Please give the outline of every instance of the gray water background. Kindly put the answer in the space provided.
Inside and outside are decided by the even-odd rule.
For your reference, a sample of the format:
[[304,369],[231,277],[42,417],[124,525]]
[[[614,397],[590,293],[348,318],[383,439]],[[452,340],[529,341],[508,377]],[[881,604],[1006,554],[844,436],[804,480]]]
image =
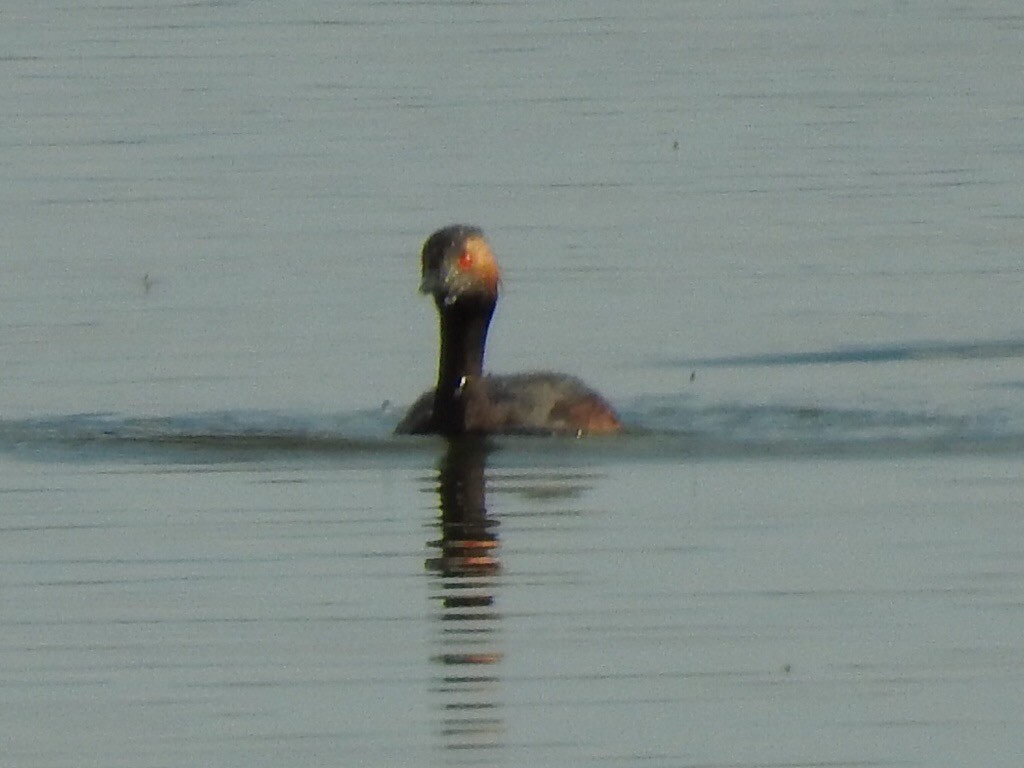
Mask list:
[[[8,3],[0,12],[2,218],[0,516],[0,765],[25,766],[596,764],[678,766],[1019,765],[1024,748],[1024,560],[1022,244],[1024,240],[1024,13],[1012,2],[595,2],[581,3]],[[418,245],[435,226],[464,220],[485,226],[505,272],[487,363],[494,371],[552,368],[579,374],[614,400],[634,432],[620,441],[501,441],[483,458],[487,516],[468,539],[490,547],[482,560],[437,563],[451,539],[438,522],[445,444],[388,437],[398,414],[433,379],[437,336],[432,306],[416,293]]]

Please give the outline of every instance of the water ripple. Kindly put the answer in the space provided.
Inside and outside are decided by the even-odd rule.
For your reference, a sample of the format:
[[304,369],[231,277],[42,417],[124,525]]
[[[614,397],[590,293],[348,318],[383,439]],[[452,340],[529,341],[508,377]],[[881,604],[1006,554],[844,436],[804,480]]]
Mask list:
[[1024,357],[1024,339],[1006,339],[968,342],[928,342],[873,346],[840,347],[828,350],[685,359],[676,361],[677,365],[688,366],[715,367],[812,365],[843,363],[875,363],[932,360],[958,360],[1014,358]]
[[[699,404],[688,394],[638,398],[621,410],[629,429],[623,436],[578,439],[498,436],[492,439],[499,463],[514,464],[520,461],[573,465],[628,460],[755,458],[818,456],[904,455],[1024,452],[1024,414],[995,409],[971,414],[928,410],[841,408],[811,405],[728,403]],[[80,414],[0,421],[0,451],[43,461],[91,460],[211,462],[321,457],[362,463],[418,465],[434,456],[442,441],[436,437],[393,436],[394,413],[374,410],[328,415],[301,415],[270,412],[231,411],[159,417],[137,417],[113,414]]]

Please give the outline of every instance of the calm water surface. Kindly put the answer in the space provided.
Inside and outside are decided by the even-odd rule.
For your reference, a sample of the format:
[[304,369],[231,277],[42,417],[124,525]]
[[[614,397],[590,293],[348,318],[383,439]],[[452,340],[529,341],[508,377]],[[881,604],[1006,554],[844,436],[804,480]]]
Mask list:
[[[631,765],[684,766],[1018,766],[1024,749],[1024,480],[1024,413],[1022,52],[1024,14],[1014,2],[710,3],[310,2],[8,3],[0,14],[2,208],[0,514],[0,764],[16,766]],[[612,397],[632,429],[618,440],[461,443],[389,437],[402,409],[433,379],[436,333],[432,306],[416,293],[418,245],[432,229],[455,220],[482,224],[504,265],[504,290],[487,360],[496,371],[551,367],[579,374]]]
[[552,458],[531,468],[513,451],[449,453],[437,446],[413,460],[273,460],[159,464],[4,462],[4,605],[2,657],[6,763],[17,765],[282,765],[412,764],[899,765],[1011,764],[1021,743],[1023,565],[1020,461],[931,457],[889,460],[611,462]]

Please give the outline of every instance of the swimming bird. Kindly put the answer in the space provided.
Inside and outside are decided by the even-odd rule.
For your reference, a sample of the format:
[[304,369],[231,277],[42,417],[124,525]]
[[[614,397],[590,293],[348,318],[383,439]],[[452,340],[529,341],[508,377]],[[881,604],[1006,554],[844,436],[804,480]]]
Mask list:
[[440,349],[437,386],[420,396],[396,427],[396,433],[455,435],[465,433],[490,434],[608,434],[622,431],[621,421],[606,399],[578,379],[561,373],[539,372],[500,376],[484,375],[484,360],[487,332],[497,304],[501,273],[491,248],[481,229],[470,225],[451,225],[435,231],[423,244],[420,292],[433,295],[440,322]]

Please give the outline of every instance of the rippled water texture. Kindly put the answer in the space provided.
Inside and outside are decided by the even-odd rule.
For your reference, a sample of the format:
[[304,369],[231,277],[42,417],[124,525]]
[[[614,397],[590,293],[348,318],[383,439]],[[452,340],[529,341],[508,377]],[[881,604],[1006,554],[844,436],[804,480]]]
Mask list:
[[[0,273],[0,725],[3,766],[649,765],[654,766],[1019,766],[1024,734],[1024,420],[1022,11],[1015,2],[545,2],[81,2],[63,6],[13,0],[0,9],[2,266]],[[395,439],[393,424],[434,377],[437,336],[433,306],[417,293],[419,244],[432,229],[458,220],[484,226],[503,267],[502,298],[492,329],[487,365],[498,372],[553,368],[579,375],[612,399],[630,429],[617,439]]]

